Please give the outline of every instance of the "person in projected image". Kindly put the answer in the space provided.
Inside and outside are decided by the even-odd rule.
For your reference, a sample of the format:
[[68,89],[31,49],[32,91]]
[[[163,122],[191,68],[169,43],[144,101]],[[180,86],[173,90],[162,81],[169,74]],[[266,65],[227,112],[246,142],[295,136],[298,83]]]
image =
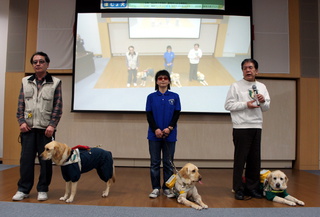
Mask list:
[[134,86],[137,86],[137,73],[139,65],[139,57],[138,52],[135,51],[134,46],[130,46],[129,45],[128,50],[126,53],[126,61],[128,72],[127,87],[130,87],[131,85],[132,82]]
[[190,64],[189,79],[189,81],[196,80],[197,80],[198,65],[201,57],[202,57],[202,52],[200,48],[199,49],[199,44],[195,43],[193,48],[189,51],[188,56]]
[[84,45],[84,41],[81,37],[80,34],[77,34],[76,43],[76,52],[77,56],[82,56],[86,55],[87,52],[86,51]]
[[18,107],[16,116],[19,124],[20,132],[21,149],[20,162],[20,178],[18,182],[18,190],[11,200],[19,201],[30,196],[29,194],[34,184],[35,166],[35,159],[37,155],[40,166],[40,173],[37,185],[38,197],[38,201],[43,201],[48,199],[49,186],[51,182],[52,174],[52,161],[42,160],[39,156],[44,150],[45,145],[54,139],[56,128],[62,115],[62,95],[61,80],[53,76],[46,71],[49,66],[50,60],[47,54],[42,52],[37,52],[31,56],[30,62],[35,72],[34,74],[27,76],[23,78],[18,103]]
[[[163,189],[163,194],[169,198],[176,197],[173,193],[164,183],[170,178],[173,173],[172,165],[174,156],[177,137],[177,124],[180,114],[181,108],[179,94],[169,91],[171,82],[169,71],[163,70],[156,72],[155,79],[155,89],[156,91],[148,95],[146,105],[146,112],[148,124],[149,124],[147,137],[149,145],[150,161],[150,170],[151,182],[153,190],[149,195],[150,198],[157,198],[160,194],[160,189]],[[163,174],[163,184],[160,183],[160,174],[161,156],[162,154]]]
[[164,62],[165,70],[167,70],[170,74],[172,73],[173,63],[175,56],[174,52],[172,52],[172,48],[169,44],[166,49],[167,49],[165,53],[164,54]]
[[[241,63],[241,67],[243,74],[243,79],[232,84],[228,91],[225,103],[225,109],[230,111],[233,125],[234,160],[233,171],[233,190],[235,193],[235,199],[240,200],[244,200],[247,196],[257,198],[262,198],[262,193],[259,189],[260,180],[261,158],[261,139],[263,119],[262,113],[270,109],[270,98],[266,86],[256,80],[256,76],[258,73],[258,62],[253,59],[246,59]],[[245,168],[244,178],[242,177],[244,169]]]

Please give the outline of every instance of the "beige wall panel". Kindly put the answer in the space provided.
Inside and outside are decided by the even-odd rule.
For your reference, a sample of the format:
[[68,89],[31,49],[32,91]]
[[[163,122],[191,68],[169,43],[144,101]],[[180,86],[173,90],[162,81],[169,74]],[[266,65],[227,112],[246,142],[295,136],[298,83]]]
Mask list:
[[216,57],[223,57],[223,53],[225,42],[228,26],[228,24],[226,23],[220,23],[219,25],[219,29],[217,39],[216,45],[214,53],[215,58]]
[[33,53],[35,53],[37,48],[37,40],[38,20],[38,15],[39,3],[38,5],[39,0],[29,0],[28,16],[27,31],[27,40],[26,47],[25,66],[25,72],[33,72],[33,69],[31,64],[30,63],[30,59]]
[[301,76],[300,75],[300,68],[301,64],[300,57],[300,27],[299,23],[300,21],[299,4],[299,0],[289,0],[288,3],[289,11],[288,9],[289,19],[289,29],[290,33],[289,38],[290,58],[290,75],[297,77]]
[[271,103],[270,110],[264,113],[264,122],[262,136],[262,158],[266,160],[294,160],[296,155],[296,94],[296,80],[290,80],[258,79],[262,82],[267,86],[271,99]]
[[105,22],[103,23],[98,23],[99,27],[100,34],[100,38],[102,51],[102,57],[105,58],[111,58],[111,50],[109,41],[110,41],[109,35],[109,31],[107,27],[107,23]]
[[6,73],[5,99],[4,116],[4,149],[3,160],[4,164],[19,164],[21,146],[18,141],[18,137],[20,132],[18,123],[16,117],[17,106],[19,93],[21,86],[21,80],[24,76],[24,73],[14,72],[16,73]]
[[298,110],[298,120],[299,130],[297,140],[297,161],[295,167],[302,170],[311,170],[319,168],[319,135],[318,137],[319,129],[319,79],[311,78],[302,78],[300,79],[298,96],[300,100]]

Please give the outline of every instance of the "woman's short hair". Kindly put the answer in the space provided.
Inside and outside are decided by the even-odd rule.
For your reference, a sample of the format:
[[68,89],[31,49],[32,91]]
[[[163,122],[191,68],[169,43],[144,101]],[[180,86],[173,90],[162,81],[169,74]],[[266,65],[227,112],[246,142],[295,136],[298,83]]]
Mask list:
[[167,76],[169,80],[168,89],[169,91],[170,87],[171,80],[170,73],[166,70],[161,70],[157,72],[155,76],[155,90],[159,90],[159,85],[158,87],[157,81],[159,76]]

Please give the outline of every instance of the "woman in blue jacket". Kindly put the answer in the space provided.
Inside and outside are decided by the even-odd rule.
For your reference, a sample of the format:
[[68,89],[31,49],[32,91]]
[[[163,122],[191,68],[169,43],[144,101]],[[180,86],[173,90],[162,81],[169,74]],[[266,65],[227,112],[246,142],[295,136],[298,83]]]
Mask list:
[[[147,120],[149,124],[148,135],[150,158],[151,156],[150,168],[151,182],[153,190],[148,197],[155,198],[160,195],[160,190],[162,187],[163,194],[170,198],[176,196],[166,187],[165,183],[173,173],[170,161],[173,162],[173,160],[177,138],[177,122],[179,118],[181,109],[179,94],[169,91],[171,81],[169,72],[165,70],[161,70],[156,73],[155,78],[155,89],[156,91],[148,95],[147,99],[146,108]],[[163,155],[162,163],[163,161],[163,179],[164,181],[161,187],[160,180],[161,151]]]

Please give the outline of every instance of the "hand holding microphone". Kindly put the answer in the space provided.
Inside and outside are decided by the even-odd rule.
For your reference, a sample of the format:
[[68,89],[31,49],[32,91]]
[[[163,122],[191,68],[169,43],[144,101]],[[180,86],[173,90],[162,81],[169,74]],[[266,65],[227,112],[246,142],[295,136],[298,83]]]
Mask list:
[[252,88],[255,94],[255,99],[258,107],[259,105],[260,107],[260,103],[264,103],[265,101],[265,99],[263,95],[258,93],[258,91],[256,85],[253,85]]
[[252,88],[254,92],[255,96],[255,98],[257,106],[260,106],[260,103],[257,94],[258,96],[258,91],[256,85],[252,85]]

